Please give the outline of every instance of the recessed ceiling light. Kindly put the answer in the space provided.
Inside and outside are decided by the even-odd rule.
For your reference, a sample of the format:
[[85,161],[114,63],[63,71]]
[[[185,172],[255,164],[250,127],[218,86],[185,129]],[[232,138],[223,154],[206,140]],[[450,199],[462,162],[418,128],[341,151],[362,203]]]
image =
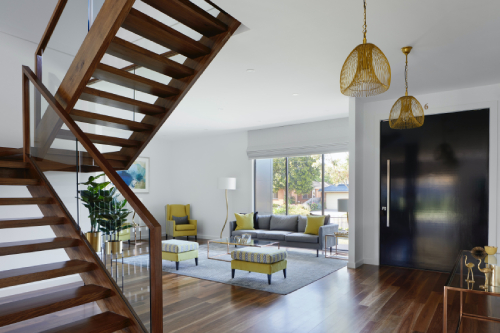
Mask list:
[[295,93],[291,95],[295,96],[299,96],[299,94],[297,93]]
[[256,71],[254,70],[256,69],[247,69],[247,72],[251,73]]

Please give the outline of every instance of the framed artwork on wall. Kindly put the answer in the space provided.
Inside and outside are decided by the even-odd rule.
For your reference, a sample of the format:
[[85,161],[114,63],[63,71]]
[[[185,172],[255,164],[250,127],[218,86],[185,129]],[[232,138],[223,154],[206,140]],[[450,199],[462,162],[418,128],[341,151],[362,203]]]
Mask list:
[[119,175],[132,190],[137,193],[149,193],[149,177],[150,179],[149,163],[150,161],[148,157],[139,157],[132,165],[128,170],[116,171]]

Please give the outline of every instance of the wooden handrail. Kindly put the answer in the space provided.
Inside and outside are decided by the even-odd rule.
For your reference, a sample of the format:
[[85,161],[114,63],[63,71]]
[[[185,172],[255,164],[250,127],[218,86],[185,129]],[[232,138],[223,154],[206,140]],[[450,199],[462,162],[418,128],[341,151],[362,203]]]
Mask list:
[[48,23],[43,35],[39,43],[35,53],[35,71],[39,77],[38,72],[42,68],[39,68],[39,61],[41,61],[41,57],[43,54],[57,25],[60,18],[63,12],[68,0],[59,0]]
[[[22,66],[23,74],[29,80],[45,99],[61,120],[70,130],[104,172],[112,183],[123,196],[142,219],[150,231],[150,246],[151,274],[150,278],[151,298],[151,326],[152,332],[163,332],[162,272],[161,245],[161,226],[134,193],[121,178],[105,157],[99,151],[61,105],[28,66]],[[29,137],[27,143],[30,143]]]

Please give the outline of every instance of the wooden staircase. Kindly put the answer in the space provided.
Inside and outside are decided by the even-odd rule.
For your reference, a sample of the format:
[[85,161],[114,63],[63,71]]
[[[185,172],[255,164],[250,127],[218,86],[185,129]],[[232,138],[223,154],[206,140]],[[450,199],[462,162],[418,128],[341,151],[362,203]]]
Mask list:
[[[43,53],[68,0],[59,1],[35,54],[35,72],[23,65],[23,123],[24,145],[22,149],[0,148],[0,186],[26,186],[32,196],[27,198],[0,198],[0,205],[16,206],[37,205],[44,217],[0,220],[0,229],[13,228],[19,229],[46,226],[53,230],[55,237],[49,239],[27,240],[0,244],[0,256],[10,256],[63,248],[71,260],[4,271],[0,271],[0,289],[79,273],[84,286],[56,289],[42,295],[24,296],[9,302],[0,300],[0,332],[5,325],[20,324],[34,318],[96,302],[102,313],[51,328],[45,332],[143,332],[147,331],[94,251],[44,175],[43,171],[57,171],[80,172],[104,172],[150,230],[150,246],[151,332],[158,333],[163,331],[163,305],[161,259],[161,226],[115,171],[130,167],[239,26],[239,22],[207,0],[212,5],[220,11],[216,17],[187,0],[142,0],[147,4],[201,35],[198,41],[133,8],[135,0],[106,0],[55,94],[51,94],[42,82]],[[159,54],[116,36],[121,27],[169,50]],[[146,102],[99,89],[99,82],[105,82],[151,95],[155,102]],[[87,124],[132,132],[127,138],[99,133],[84,133],[79,124]],[[113,115],[74,107],[79,100],[115,108]],[[56,140],[77,141],[87,150],[79,153],[75,163],[75,151],[53,145]],[[123,68],[114,67],[101,61],[105,53],[132,64]],[[140,67],[169,78],[161,82],[136,74]],[[30,83],[35,87],[34,116],[30,112]],[[114,146],[113,152],[101,152],[96,145]],[[43,98],[50,106],[42,115],[41,106]],[[131,112],[142,115],[140,121],[131,120]],[[186,57],[182,63],[175,61],[176,56]]]
[[[78,100],[104,105],[122,110],[123,118],[74,108],[70,103],[67,110],[73,120],[77,122],[130,131],[131,135],[127,139],[110,136],[86,133],[92,143],[118,147],[117,151],[107,157],[117,170],[128,169],[137,158],[197,80],[236,30],[240,23],[228,14],[221,11],[216,18],[187,0],[143,0],[149,5],[202,35],[201,40],[195,40],[166,25],[134,8],[130,9],[118,26],[170,50],[163,54],[158,54],[140,46],[115,36],[109,40],[105,53],[133,64],[124,68],[118,68],[102,63],[99,57],[88,68],[92,78],[83,84],[78,99],[74,99],[74,104]],[[153,104],[101,90],[96,89],[96,84],[103,81],[151,95],[157,99]],[[145,68],[171,78],[168,85],[133,73],[134,69]],[[55,96],[63,106],[71,102],[63,97],[67,76],[72,75],[71,68]],[[69,131],[61,129],[59,125],[55,139],[74,140],[74,136]],[[130,112],[135,112],[145,116],[141,121],[130,121]],[[186,58],[182,64],[169,58],[180,54]],[[87,164],[96,166],[91,159],[86,159]],[[46,128],[46,122],[42,118],[41,127]]]
[[32,198],[0,198],[0,205],[37,205],[44,216],[39,218],[0,219],[0,229],[8,229],[17,228],[21,234],[24,228],[47,226],[52,228],[56,237],[52,238],[0,243],[0,256],[12,256],[41,251],[64,249],[71,260],[8,270],[0,271],[0,288],[16,286],[76,274],[80,274],[85,285],[55,291],[39,296],[21,296],[11,302],[0,304],[0,328],[32,319],[93,302],[97,302],[103,313],[49,330],[51,332],[113,332],[125,329],[131,332],[144,332],[142,325],[134,316],[121,292],[65,208],[45,177],[30,159],[28,163],[12,160],[0,160],[0,172],[1,186],[26,186],[31,194]]

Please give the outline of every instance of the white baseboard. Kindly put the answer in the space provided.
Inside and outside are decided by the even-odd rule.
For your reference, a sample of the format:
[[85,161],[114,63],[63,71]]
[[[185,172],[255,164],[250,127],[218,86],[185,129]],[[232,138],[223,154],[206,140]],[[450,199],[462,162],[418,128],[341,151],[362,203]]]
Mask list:
[[364,264],[365,263],[363,259],[362,259],[358,261],[354,263],[354,262],[349,261],[347,265],[348,268],[354,269],[358,268]]
[[375,265],[375,266],[379,266],[379,262],[373,258],[367,258],[363,259],[364,264]]

